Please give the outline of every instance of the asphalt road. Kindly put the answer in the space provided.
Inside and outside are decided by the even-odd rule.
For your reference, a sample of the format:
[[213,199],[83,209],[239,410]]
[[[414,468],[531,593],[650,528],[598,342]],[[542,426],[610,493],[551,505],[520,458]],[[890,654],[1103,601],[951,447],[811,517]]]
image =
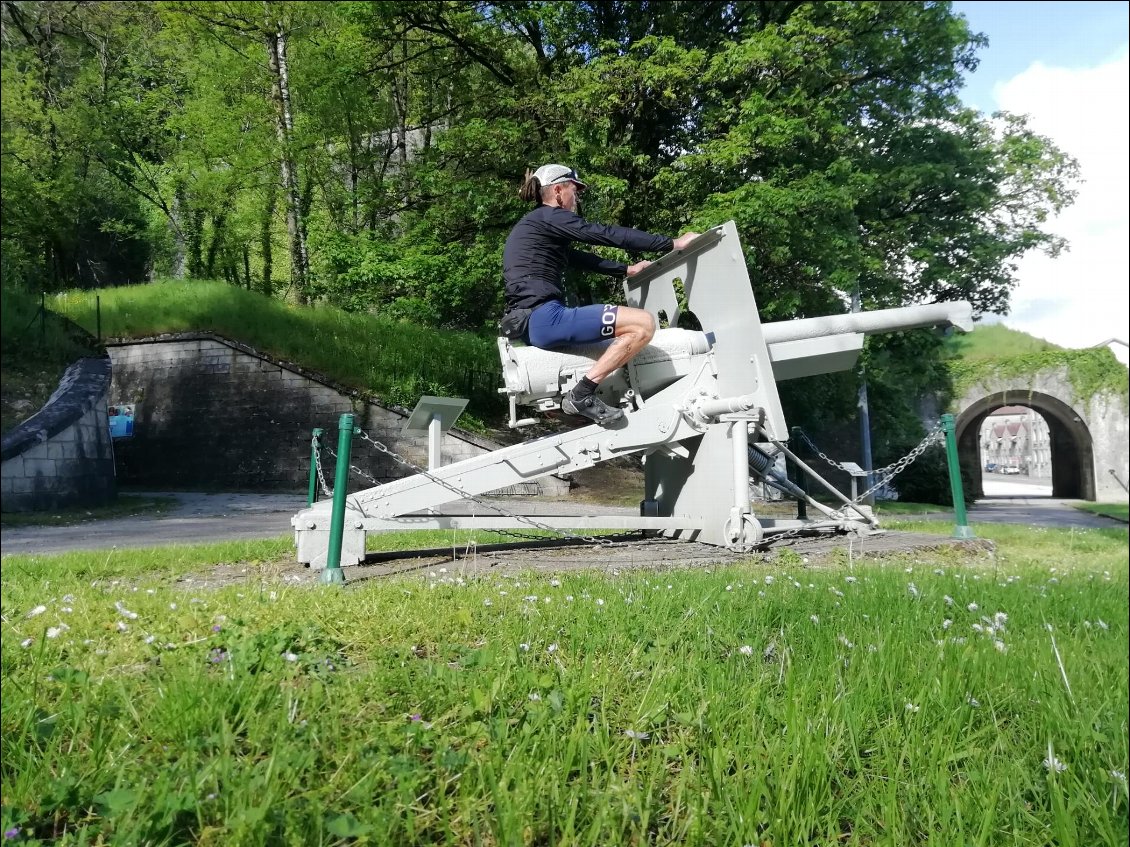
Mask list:
[[[4,528],[0,533],[0,554],[39,554],[98,549],[135,548],[179,544],[195,544],[212,541],[269,538],[293,532],[289,519],[306,505],[305,496],[297,494],[144,492],[151,495],[177,498],[177,507],[161,515],[141,515],[86,522],[68,526]],[[1000,523],[1058,527],[1109,528],[1125,524],[1077,510],[1069,502],[1033,495],[1034,486],[1002,480],[1003,485],[1018,487],[1016,492],[983,498],[967,508],[970,523]],[[512,498],[501,502],[508,510],[522,514],[631,514],[635,510],[571,502],[537,501],[527,498]],[[939,520],[952,520],[952,513],[941,512],[923,517]]]
[[1020,475],[1006,475],[984,474],[982,478],[982,485],[985,496],[990,497],[1025,496],[1030,497],[1050,497],[1052,493],[1052,484],[1050,479],[1031,478]]

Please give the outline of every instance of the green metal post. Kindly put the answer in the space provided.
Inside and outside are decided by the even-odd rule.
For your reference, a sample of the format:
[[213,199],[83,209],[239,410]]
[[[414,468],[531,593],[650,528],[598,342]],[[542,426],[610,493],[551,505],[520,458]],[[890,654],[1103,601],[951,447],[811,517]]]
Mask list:
[[947,462],[955,514],[955,524],[953,536],[957,538],[973,538],[974,534],[968,523],[962,486],[956,441],[954,419],[953,415],[948,413],[941,416],[941,420],[946,440]]
[[[794,474],[795,480],[798,486],[803,492],[807,493],[807,481],[805,471],[794,465]],[[806,501],[802,499],[797,499],[797,520],[807,520],[807,505]],[[793,451],[798,453],[800,438],[800,427],[796,426],[791,429],[793,445]]]
[[353,414],[348,413],[341,415],[339,421],[339,434],[329,541],[326,565],[320,576],[320,583],[325,584],[344,584],[344,575],[340,565],[345,514],[345,506],[350,460],[351,444],[355,429]]
[[311,453],[308,493],[308,506],[312,506],[318,499],[317,477],[318,453],[320,447],[323,430],[320,428],[314,428],[312,432]]

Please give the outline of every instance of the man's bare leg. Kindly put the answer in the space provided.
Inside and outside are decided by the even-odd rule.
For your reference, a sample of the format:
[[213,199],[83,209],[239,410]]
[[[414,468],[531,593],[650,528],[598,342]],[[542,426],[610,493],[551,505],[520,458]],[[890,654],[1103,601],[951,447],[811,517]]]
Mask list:
[[651,314],[643,310],[621,306],[617,311],[617,317],[614,339],[605,352],[593,365],[582,382],[562,398],[562,410],[568,413],[583,416],[603,426],[613,423],[624,417],[621,408],[608,406],[594,393],[596,384],[627,363],[645,347],[655,335],[655,322]]
[[656,327],[654,317],[645,310],[622,306],[617,309],[617,316],[614,341],[594,364],[586,375],[588,379],[598,383],[636,356],[654,337]]

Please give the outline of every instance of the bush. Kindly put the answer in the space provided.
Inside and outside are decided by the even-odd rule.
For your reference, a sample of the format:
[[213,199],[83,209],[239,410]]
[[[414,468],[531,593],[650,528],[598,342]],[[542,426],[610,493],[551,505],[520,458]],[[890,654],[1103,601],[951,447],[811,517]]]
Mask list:
[[[900,501],[932,504],[953,507],[946,451],[944,445],[932,445],[891,481],[898,493]],[[974,470],[963,465],[961,469],[962,485],[967,499],[974,483]],[[884,459],[884,464],[895,461],[910,452],[915,445],[908,445],[900,454]]]

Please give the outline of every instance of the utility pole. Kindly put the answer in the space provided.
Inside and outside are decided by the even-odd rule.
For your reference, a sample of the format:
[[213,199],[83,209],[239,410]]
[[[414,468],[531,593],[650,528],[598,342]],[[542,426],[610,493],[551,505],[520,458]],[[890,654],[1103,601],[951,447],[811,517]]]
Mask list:
[[[860,380],[857,403],[859,410],[860,432],[862,456],[862,467],[867,473],[865,480],[865,490],[869,490],[873,484],[871,472],[873,468],[866,373],[865,366],[861,364],[859,371]],[[852,293],[851,312],[856,313],[861,311],[861,299],[858,281]],[[874,506],[874,493],[867,496],[867,505]]]

